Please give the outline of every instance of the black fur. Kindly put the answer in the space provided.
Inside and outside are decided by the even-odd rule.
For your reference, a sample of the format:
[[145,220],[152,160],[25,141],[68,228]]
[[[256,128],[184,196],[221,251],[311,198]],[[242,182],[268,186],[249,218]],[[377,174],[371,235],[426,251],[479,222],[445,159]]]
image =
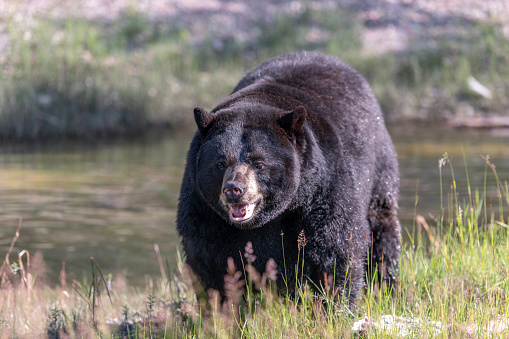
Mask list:
[[[335,282],[345,298],[353,304],[358,296],[366,276],[367,253],[371,253],[382,277],[394,283],[400,249],[400,227],[397,217],[399,181],[397,159],[378,104],[365,80],[355,71],[336,58],[317,53],[301,52],[279,56],[264,63],[244,77],[230,95],[209,113],[199,108],[194,110],[199,130],[191,143],[178,206],[177,227],[188,262],[204,287],[222,290],[228,257],[232,257],[239,268],[246,243],[250,241],[257,258],[253,264],[260,272],[264,271],[266,262],[272,257],[278,265],[278,287],[285,288],[283,276],[293,289],[298,252],[297,239],[302,229],[306,239],[303,275],[319,286],[325,274],[335,274]],[[262,199],[252,218],[242,224],[228,220],[228,210],[220,200],[225,168],[232,168],[246,163],[256,174],[257,188]],[[261,161],[264,167],[257,170],[255,164]]]

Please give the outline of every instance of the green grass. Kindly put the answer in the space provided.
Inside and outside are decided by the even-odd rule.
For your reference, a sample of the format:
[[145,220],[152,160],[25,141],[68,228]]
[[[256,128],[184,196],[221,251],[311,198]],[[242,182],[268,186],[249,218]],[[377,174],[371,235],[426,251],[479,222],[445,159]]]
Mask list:
[[[407,231],[409,240],[403,247],[400,260],[399,275],[401,290],[392,294],[375,282],[369,281],[353,314],[335,298],[335,292],[326,286],[313,293],[304,283],[300,274],[296,274],[298,289],[290,295],[276,295],[271,282],[275,270],[269,266],[263,274],[256,273],[247,261],[242,269],[250,279],[243,281],[234,266],[228,268],[230,297],[222,304],[217,301],[217,293],[201,291],[179,256],[177,270],[171,270],[160,261],[162,275],[158,281],[149,281],[144,291],[130,287],[123,277],[103,276],[98,264],[92,257],[90,277],[79,281],[68,282],[63,269],[59,286],[54,288],[37,279],[37,271],[45,265],[36,254],[32,258],[26,253],[4,267],[0,289],[0,332],[3,337],[25,337],[46,334],[51,338],[77,337],[150,338],[225,338],[234,337],[247,338],[300,337],[331,338],[357,336],[369,338],[430,337],[505,337],[509,334],[505,328],[509,322],[509,261],[509,215],[509,192],[508,183],[499,179],[494,167],[486,157],[486,177],[495,176],[497,189],[495,196],[487,196],[487,188],[456,187],[453,168],[446,153],[440,163],[440,173],[451,172],[452,182],[443,182],[443,200],[439,198],[443,213],[434,219],[417,215],[415,226]],[[381,326],[381,320],[390,317],[402,326]],[[354,333],[352,328],[364,320],[370,323]],[[301,239],[300,248],[304,252],[305,246]],[[246,245],[246,253],[252,254]]]
[[[509,71],[509,60],[507,56],[509,51],[508,41],[495,24],[477,22],[461,36],[437,41],[437,46],[433,48],[424,48],[418,45],[414,46],[410,44],[409,50],[391,57],[372,59],[374,65],[370,65],[369,59],[351,63],[372,80],[373,88],[383,108],[392,114],[393,119],[398,117],[434,121],[453,116],[465,117],[471,114],[506,114],[509,102],[502,92],[508,89],[508,84],[505,80]],[[492,98],[488,99],[473,92],[468,86],[468,77],[474,77],[491,90]],[[379,68],[385,64],[385,71]],[[392,103],[397,101],[398,107]]]
[[[259,32],[246,40],[235,36],[217,37],[212,29],[197,38],[180,22],[150,21],[142,14],[132,10],[113,22],[88,21],[71,17],[64,20],[37,18],[32,22],[19,22],[14,18],[8,18],[0,27],[8,37],[8,44],[0,59],[0,139],[34,139],[70,137],[83,138],[140,133],[156,126],[178,128],[193,127],[191,109],[197,105],[210,109],[229,93],[245,72],[264,60],[275,55],[302,49],[317,50],[338,56],[359,70],[369,81],[384,110],[389,121],[412,120],[435,120],[452,115],[464,115],[470,112],[501,113],[509,111],[509,100],[505,94],[509,88],[509,42],[496,25],[489,23],[474,23],[467,28],[458,27],[462,34],[439,41],[432,47],[412,42],[404,52],[376,55],[368,54],[362,49],[361,36],[363,28],[347,10],[321,10],[305,8],[295,14],[283,14],[270,21],[254,24],[253,30]],[[467,80],[471,75],[492,90],[493,99],[482,98],[468,89]]]
[[[41,139],[51,137],[67,137],[90,138],[109,135],[138,133],[154,126],[179,126],[191,122],[191,109],[199,102],[212,102],[212,98],[226,94],[234,85],[233,77],[225,77],[226,72],[236,73],[227,67],[206,74],[188,41],[188,33],[182,29],[165,27],[165,32],[156,31],[156,26],[148,23],[140,14],[130,13],[118,22],[109,25],[72,18],[60,22],[38,19],[30,29],[11,22],[7,23],[9,42],[6,56],[2,62],[0,90],[0,139]],[[227,78],[217,83],[216,78]]]

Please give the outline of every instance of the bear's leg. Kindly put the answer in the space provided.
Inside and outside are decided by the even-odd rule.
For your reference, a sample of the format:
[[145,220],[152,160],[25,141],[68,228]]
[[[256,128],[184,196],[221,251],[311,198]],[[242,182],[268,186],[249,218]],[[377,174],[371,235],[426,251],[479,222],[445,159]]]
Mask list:
[[336,286],[341,290],[343,290],[343,299],[348,301],[348,305],[351,310],[354,311],[356,307],[356,302],[359,297],[363,287],[365,279],[365,270],[363,261],[365,260],[365,256],[361,256],[366,252],[362,253],[358,253],[358,257],[347,259],[349,263],[346,269],[346,273],[342,268],[340,272],[336,271],[337,276],[341,276],[346,277],[346,284],[344,278],[340,279],[336,282]]
[[[371,235],[368,239],[369,244],[368,263],[368,272],[373,273],[377,270],[380,283],[383,280],[389,283],[393,290],[399,289],[396,281],[398,270],[398,264],[401,247],[401,230],[399,221],[397,217],[397,196],[376,194],[372,198],[370,205],[368,218],[370,223]],[[385,192],[391,192],[386,189]]]
[[[318,287],[321,293],[322,289],[339,301],[344,302],[351,310],[355,310],[356,302],[361,292],[365,281],[365,273],[366,251],[367,246],[366,237],[360,232],[355,232],[344,229],[346,233],[338,232],[332,236],[328,233],[318,237],[320,241],[316,243],[313,241],[317,238],[310,237],[310,242],[306,256],[307,262],[311,262],[313,267],[310,277],[314,285]],[[354,223],[363,224],[362,220],[355,220]],[[329,228],[326,226],[318,229],[322,231]],[[358,228],[367,229],[367,223],[365,220],[366,225]]]

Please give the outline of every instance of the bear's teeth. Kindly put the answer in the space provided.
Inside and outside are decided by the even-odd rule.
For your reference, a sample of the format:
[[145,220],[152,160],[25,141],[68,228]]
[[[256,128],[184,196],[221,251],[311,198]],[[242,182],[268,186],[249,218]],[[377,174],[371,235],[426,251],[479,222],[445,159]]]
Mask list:
[[252,217],[256,203],[248,204],[234,204],[230,203],[232,204],[228,204],[230,213],[230,219],[235,222],[238,222],[246,220]]
[[231,212],[233,216],[237,218],[241,218],[245,216],[247,212],[247,205],[242,205],[238,204],[234,205],[232,203],[231,208]]

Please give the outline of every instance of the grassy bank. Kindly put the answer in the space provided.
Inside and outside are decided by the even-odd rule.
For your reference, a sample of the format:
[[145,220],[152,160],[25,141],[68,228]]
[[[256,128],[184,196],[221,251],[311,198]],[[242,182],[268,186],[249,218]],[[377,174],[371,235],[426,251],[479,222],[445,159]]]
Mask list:
[[[0,139],[38,139],[52,137],[94,138],[98,136],[140,133],[153,126],[179,127],[192,126],[191,110],[196,104],[210,109],[230,92],[245,72],[267,58],[278,54],[302,49],[317,50],[339,56],[359,70],[371,84],[389,121],[414,120],[435,120],[452,116],[468,116],[474,113],[501,113],[509,111],[509,100],[505,94],[509,88],[509,71],[508,67],[509,43],[495,24],[472,22],[467,29],[459,27],[460,33],[437,42],[432,46],[410,43],[406,51],[376,56],[365,52],[360,38],[363,28],[348,11],[304,8],[299,11],[255,23],[252,28],[256,33],[244,38],[234,35],[216,37],[213,27],[206,27],[201,37],[192,36],[185,23],[178,20],[151,20],[132,9],[113,21],[92,21],[78,18],[52,19],[38,17],[25,21],[15,16],[0,24],[0,31],[4,42],[0,59]],[[468,87],[468,77],[473,77],[491,89],[491,100],[477,94]]]
[[[0,338],[46,336],[50,338],[83,337],[142,338],[207,337],[221,338],[234,337],[300,337],[333,338],[357,335],[368,338],[431,337],[507,337],[509,322],[509,274],[507,269],[509,254],[509,189],[507,181],[500,181],[492,164],[486,159],[486,178],[494,176],[498,185],[494,188],[456,187],[456,181],[442,183],[441,215],[434,217],[416,216],[414,228],[408,232],[409,240],[402,248],[399,272],[401,290],[392,294],[372,281],[368,282],[354,313],[343,307],[334,296],[334,290],[322,287],[317,294],[304,287],[293,295],[277,297],[270,286],[273,269],[269,267],[263,275],[257,275],[248,264],[243,268],[228,268],[230,298],[223,304],[216,303],[213,291],[208,293],[209,301],[195,299],[195,294],[207,295],[197,289],[192,277],[181,264],[174,270],[170,270],[157,252],[161,269],[161,279],[147,282],[145,290],[131,288],[122,276],[104,276],[95,260],[91,258],[89,278],[69,282],[63,269],[61,273],[59,287],[53,288],[40,279],[44,265],[38,256],[23,252],[17,257],[11,252],[11,263],[3,267],[0,291]],[[452,165],[445,155],[439,165],[440,171],[454,174]],[[244,270],[252,280],[239,281],[236,270]],[[248,291],[244,298],[237,292]],[[489,191],[496,192],[494,196],[488,196]]]

